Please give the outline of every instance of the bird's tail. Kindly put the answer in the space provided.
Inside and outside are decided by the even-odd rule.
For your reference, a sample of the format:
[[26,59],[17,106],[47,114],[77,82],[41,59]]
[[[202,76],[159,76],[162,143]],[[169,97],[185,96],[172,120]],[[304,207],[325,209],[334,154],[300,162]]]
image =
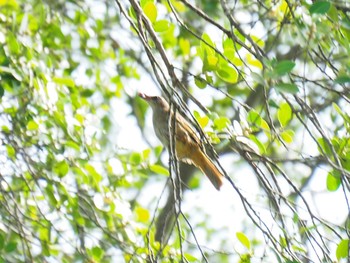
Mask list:
[[192,156],[191,157],[192,160],[195,166],[196,166],[206,175],[217,190],[219,190],[223,183],[223,178],[224,178],[223,174],[222,174],[211,160],[202,151],[198,151],[198,155],[197,153]]

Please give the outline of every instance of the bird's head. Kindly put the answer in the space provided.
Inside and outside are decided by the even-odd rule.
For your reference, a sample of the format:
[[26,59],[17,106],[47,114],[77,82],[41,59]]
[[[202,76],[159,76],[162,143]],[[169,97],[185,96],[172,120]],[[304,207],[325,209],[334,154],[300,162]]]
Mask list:
[[169,110],[169,105],[168,103],[163,97],[159,96],[149,96],[143,93],[139,93],[138,95],[143,99],[152,107],[153,111],[162,110]]

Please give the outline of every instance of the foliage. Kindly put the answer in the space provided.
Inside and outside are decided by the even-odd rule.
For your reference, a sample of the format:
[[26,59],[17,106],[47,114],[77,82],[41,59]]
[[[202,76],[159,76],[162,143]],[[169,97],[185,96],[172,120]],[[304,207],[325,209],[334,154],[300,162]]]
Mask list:
[[[349,86],[350,80],[350,25],[348,3],[340,1],[168,1],[68,1],[6,0],[0,2],[0,243],[0,262],[82,262],[142,262],[146,261],[177,262],[248,262],[261,260],[265,262],[329,262],[345,260],[349,254],[349,230],[350,148]],[[161,145],[156,148],[149,131],[147,105],[135,96],[136,90],[147,85],[156,86],[192,120],[207,145],[209,155],[216,159],[210,143],[214,145],[218,155],[226,160],[222,165],[233,180],[232,185],[227,181],[224,191],[231,194],[221,206],[229,210],[233,191],[243,208],[234,208],[241,221],[234,227],[235,235],[226,230],[233,224],[214,226],[210,224],[210,212],[198,208],[193,200],[187,199],[188,187],[201,196],[205,194],[193,167],[181,164],[179,169],[167,169]],[[328,213],[339,213],[340,221],[332,221],[320,212],[323,205],[318,190],[329,199],[335,196],[344,209],[335,208]],[[136,150],[122,146],[127,142],[116,139],[123,133],[128,133],[128,145],[137,145],[136,133],[130,130],[142,130],[145,145]],[[169,190],[165,205],[161,202],[162,188],[152,186],[166,183]],[[251,188],[245,186],[239,170],[250,171]],[[175,158],[169,158],[170,167],[178,167]],[[129,119],[136,120],[137,125],[126,127]],[[184,209],[190,203],[191,209]]]

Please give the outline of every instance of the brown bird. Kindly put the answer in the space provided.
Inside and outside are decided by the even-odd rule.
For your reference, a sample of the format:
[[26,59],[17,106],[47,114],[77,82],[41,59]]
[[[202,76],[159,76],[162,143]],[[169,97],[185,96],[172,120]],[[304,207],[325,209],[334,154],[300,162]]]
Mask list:
[[[203,146],[195,132],[187,120],[185,120],[178,112],[176,115],[175,144],[176,156],[180,161],[189,162],[193,164],[201,170],[210,180],[217,190],[219,190],[223,183],[224,176],[206,154]],[[148,96],[139,92],[139,96],[145,100],[152,107],[153,113],[153,124],[156,135],[163,144],[168,150],[170,149],[169,132],[169,122],[170,108],[168,102],[163,97],[157,96]]]

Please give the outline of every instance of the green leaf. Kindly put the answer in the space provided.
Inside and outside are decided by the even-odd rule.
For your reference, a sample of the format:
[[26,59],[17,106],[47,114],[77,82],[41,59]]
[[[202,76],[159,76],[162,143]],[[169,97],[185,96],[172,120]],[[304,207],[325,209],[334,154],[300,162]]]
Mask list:
[[237,239],[249,250],[251,246],[251,245],[249,240],[245,234],[241,232],[237,232],[236,235]]
[[5,250],[6,253],[10,253],[14,251],[15,249],[16,251],[17,246],[17,242],[9,242],[6,246],[4,250]]
[[142,159],[147,160],[149,157],[151,153],[151,149],[146,149],[142,151]]
[[332,151],[326,140],[327,139],[321,138],[320,138],[316,141],[318,141],[319,147],[322,149],[319,149],[319,152],[322,154],[331,155],[332,153]]
[[0,87],[0,99],[3,97],[4,93],[4,89],[1,85]]
[[258,148],[260,153],[262,154],[266,153],[266,148],[265,146],[255,135],[251,134],[250,133],[249,138],[252,142],[253,141]]
[[148,2],[143,6],[143,10],[145,14],[149,19],[153,24],[156,21],[157,17],[157,9],[154,3],[152,2]]
[[153,23],[153,27],[155,31],[161,33],[159,32],[164,32],[168,30],[170,26],[170,22],[166,20],[161,20],[157,21]]
[[104,250],[101,248],[97,246],[96,246],[92,248],[91,251],[93,257],[95,261],[101,261],[102,257],[103,259],[104,254]]
[[226,117],[221,117],[214,120],[214,125],[215,129],[220,131],[227,127],[230,124],[230,120]]
[[5,242],[5,238],[1,233],[0,235],[0,251],[4,248]]
[[78,145],[76,142],[69,140],[71,141],[67,141],[65,144],[66,146],[76,150],[79,151],[80,149],[79,143]]
[[338,114],[342,115],[343,113],[343,112],[338,105],[334,102],[333,101],[332,105],[334,109],[335,109]]
[[8,156],[12,159],[14,159],[16,155],[16,152],[13,146],[8,144],[7,143],[6,148]]
[[184,253],[185,259],[186,259],[185,262],[200,262],[200,260],[191,254],[189,253]]
[[197,76],[194,80],[197,87],[201,89],[205,88],[207,86],[207,82],[203,80],[200,76]]
[[44,188],[45,194],[49,202],[49,204],[53,207],[57,207],[58,201],[55,196],[54,190],[52,185],[50,184],[49,184]]
[[288,103],[282,103],[279,108],[277,113],[278,115],[278,119],[279,121],[281,126],[284,127],[288,124],[292,117],[292,110]]
[[202,128],[206,127],[208,125],[209,121],[209,117],[206,115],[205,114],[202,118],[199,113],[200,112],[194,111],[194,115],[196,119],[201,127]]
[[20,54],[20,46],[15,35],[9,30],[7,30],[7,41],[8,45],[7,46],[9,50],[12,54],[16,55]]
[[341,84],[350,83],[350,76],[346,75],[341,75],[337,77],[334,81],[336,83]]
[[238,74],[235,68],[232,67],[226,64],[221,64],[217,70],[216,71],[216,75],[217,73],[218,77],[225,81],[229,83],[236,83],[238,79]]
[[70,78],[58,77],[54,77],[53,80],[56,84],[68,86],[66,87],[73,87],[71,88],[75,87],[75,85],[74,80]]
[[149,167],[151,171],[157,174],[168,176],[169,176],[169,170],[166,168],[160,165],[154,164],[152,165],[149,166]]
[[211,55],[215,54],[215,50],[212,48],[216,46],[215,45],[213,41],[212,41],[210,37],[207,33],[203,33],[201,37],[203,41],[200,42],[200,45],[201,49],[206,50],[209,55]]
[[317,1],[310,6],[309,10],[310,14],[324,14],[328,12],[331,6],[330,2],[326,1]]
[[262,119],[260,115],[254,110],[250,110],[248,113],[247,117],[247,121],[250,123],[254,124],[259,127],[260,127]]
[[280,135],[284,142],[285,142],[289,144],[293,142],[294,132],[295,131],[289,130],[285,130],[287,131],[283,131]]
[[189,40],[188,40],[184,38],[180,38],[178,42],[181,52],[184,55],[189,55],[190,53],[190,48],[191,48]]
[[276,90],[277,90],[281,92],[286,92],[288,93],[295,94],[300,91],[299,90],[296,84],[288,83],[277,83],[275,86]]
[[95,91],[92,89],[84,89],[81,93],[80,92],[81,96],[86,97],[91,97],[94,93]]
[[206,61],[209,67],[209,68],[213,69],[215,68],[217,64],[219,59],[218,58],[216,55],[209,55],[206,57]]
[[273,72],[278,76],[282,76],[286,74],[290,73],[295,66],[295,63],[289,60],[286,60],[278,62],[276,66],[274,67]]
[[69,171],[69,167],[68,163],[64,160],[63,161],[56,163],[53,169],[56,174],[58,174],[60,178],[64,177],[68,172]]
[[141,154],[136,152],[133,152],[130,157],[130,163],[134,165],[139,165],[141,163],[142,159]]
[[338,171],[332,170],[334,171],[329,172],[327,176],[327,179],[326,183],[328,191],[335,191],[339,188],[341,184],[340,173]]
[[347,259],[349,256],[349,239],[345,239],[341,240],[337,247],[336,252],[336,256],[338,260],[342,259]]
[[38,129],[39,127],[39,126],[35,121],[31,120],[27,123],[27,130],[32,131],[34,131]]
[[144,223],[147,223],[149,221],[150,215],[150,214],[148,210],[138,206],[137,208],[136,206],[135,213],[136,213],[137,221]]

